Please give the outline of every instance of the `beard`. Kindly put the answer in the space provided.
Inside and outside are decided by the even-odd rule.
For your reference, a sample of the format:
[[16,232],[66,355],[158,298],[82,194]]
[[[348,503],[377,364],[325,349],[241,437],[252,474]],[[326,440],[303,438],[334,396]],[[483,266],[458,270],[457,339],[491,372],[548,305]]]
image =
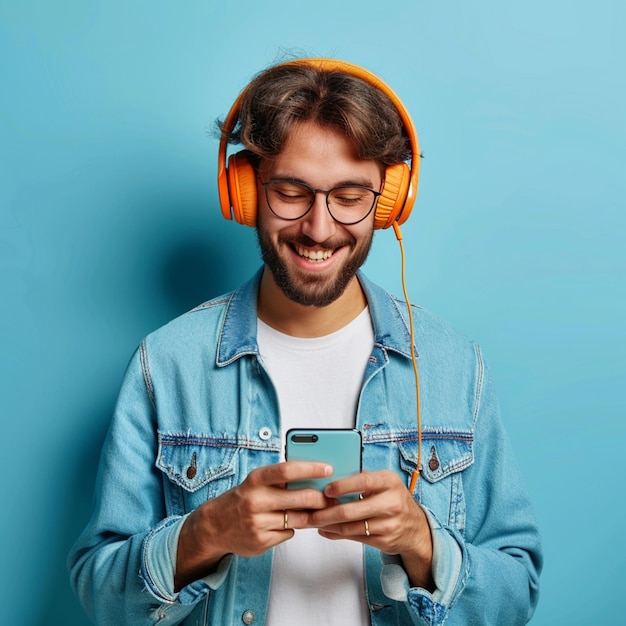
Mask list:
[[330,275],[316,272],[304,273],[295,268],[289,269],[286,262],[280,256],[279,249],[280,245],[292,247],[297,244],[307,247],[313,247],[317,243],[303,235],[298,236],[280,235],[275,246],[270,237],[261,225],[257,225],[257,237],[263,261],[269,269],[276,284],[287,297],[294,302],[304,306],[323,307],[329,305],[341,296],[367,258],[373,241],[373,231],[359,242],[352,240],[348,242],[334,242],[328,241],[321,245],[328,249],[335,249],[342,245],[347,245],[351,248],[349,256],[341,268]]

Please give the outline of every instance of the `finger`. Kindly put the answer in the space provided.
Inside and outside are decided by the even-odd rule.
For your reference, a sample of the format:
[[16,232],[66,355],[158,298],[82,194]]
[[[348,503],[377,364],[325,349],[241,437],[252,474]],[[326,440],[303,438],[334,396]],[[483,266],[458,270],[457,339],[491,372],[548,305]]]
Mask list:
[[302,511],[308,515],[308,512],[326,508],[333,503],[328,499],[318,490],[308,488],[306,489],[276,489],[274,493],[274,508],[284,510],[297,510]]
[[353,522],[329,526],[318,530],[319,534],[324,537],[332,540],[343,539],[348,539],[357,540],[367,544],[370,540],[375,541],[374,537],[375,533],[374,531],[375,523],[373,525],[371,520],[366,519]]
[[327,477],[333,474],[333,467],[325,463],[300,461],[289,461],[257,468],[251,471],[247,478],[252,485],[279,486],[283,486],[288,482],[298,480]]
[[248,484],[242,489],[238,491],[237,496],[241,491],[241,496],[237,501],[241,514],[248,517],[263,513],[276,513],[287,509],[300,510],[318,510],[327,507],[330,502],[319,490],[309,488],[305,489],[286,489],[281,485],[257,486]]
[[402,485],[402,488],[372,493],[360,500],[346,503],[339,503],[311,513],[311,524],[317,528],[327,527],[337,524],[344,524],[373,518],[377,518],[386,524],[395,522],[400,525],[407,522],[407,518],[414,518],[418,507],[406,489]]
[[228,550],[241,556],[255,556],[263,553],[272,547],[292,537],[294,531],[283,527],[282,515],[275,513],[256,518],[252,524],[246,525],[234,524],[224,532],[220,539]]
[[294,529],[292,530],[315,528],[311,523],[311,512],[306,510],[302,510],[286,509],[281,515],[281,523],[283,529]]
[[336,498],[352,493],[359,493],[366,496],[368,495],[399,488],[406,489],[395,472],[384,470],[373,472],[364,471],[358,474],[335,481],[328,484],[325,490],[325,494],[329,497]]
[[374,514],[375,510],[371,503],[365,503],[365,501],[356,501],[344,503],[338,503],[334,500],[332,504],[322,509],[311,511],[309,523],[314,527],[319,528],[324,528],[339,524],[346,524],[357,520],[361,520]]

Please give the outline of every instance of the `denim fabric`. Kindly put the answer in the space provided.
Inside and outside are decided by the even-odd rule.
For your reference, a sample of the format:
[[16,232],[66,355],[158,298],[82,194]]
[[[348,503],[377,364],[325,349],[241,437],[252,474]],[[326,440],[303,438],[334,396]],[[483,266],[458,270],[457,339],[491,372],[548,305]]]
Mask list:
[[[208,499],[214,498],[241,482],[254,467],[277,462],[283,444],[277,398],[258,352],[256,337],[256,302],[260,273],[233,293],[201,305],[145,338],[130,362],[102,454],[93,516],[69,555],[71,581],[86,610],[99,625],[231,624],[264,623],[272,566],[272,551],[256,558],[225,557],[215,573],[174,595],[170,585],[178,533],[185,516]],[[372,624],[522,625],[531,618],[538,598],[538,578],[542,562],[539,536],[531,506],[501,424],[493,388],[478,347],[424,310],[415,306],[414,319],[421,387],[423,431],[423,465],[415,496],[427,512],[434,536],[436,593],[410,587],[399,558],[365,547],[365,573]],[[415,392],[405,305],[358,274],[368,299],[376,340],[364,377],[356,422],[364,437],[363,467],[367,470],[391,468],[408,484],[417,459]]]

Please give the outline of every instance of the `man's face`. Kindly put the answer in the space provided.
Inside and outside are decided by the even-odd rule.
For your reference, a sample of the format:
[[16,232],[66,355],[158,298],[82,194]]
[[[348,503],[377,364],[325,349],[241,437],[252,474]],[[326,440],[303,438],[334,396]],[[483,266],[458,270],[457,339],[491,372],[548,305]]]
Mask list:
[[258,189],[259,207],[257,225],[257,234],[264,262],[269,269],[276,284],[289,299],[301,305],[323,307],[339,298],[367,258],[373,237],[374,210],[361,222],[348,226],[336,222],[329,213],[324,193],[316,193],[312,209],[299,220],[287,221],[274,215],[270,209],[261,183],[279,179],[290,179],[305,183],[315,189],[329,190],[341,185],[352,184],[362,185],[378,191],[382,184],[382,168],[377,161],[357,159],[353,146],[346,137],[334,129],[322,128],[312,122],[304,122],[293,129],[280,155],[275,159],[265,159],[260,163]]

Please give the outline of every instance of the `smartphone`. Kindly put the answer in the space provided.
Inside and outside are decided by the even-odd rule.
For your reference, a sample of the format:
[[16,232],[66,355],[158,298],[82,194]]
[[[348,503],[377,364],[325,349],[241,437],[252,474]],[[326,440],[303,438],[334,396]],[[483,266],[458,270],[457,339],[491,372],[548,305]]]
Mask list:
[[[361,458],[362,446],[361,432],[356,429],[291,429],[287,431],[285,454],[287,461],[311,461],[324,462],[333,466],[334,472],[330,477],[293,481],[287,484],[287,488],[292,489],[313,488],[322,491],[327,484],[336,480],[360,473],[362,462]],[[359,499],[360,495],[355,493],[340,497],[339,502],[347,502]]]

